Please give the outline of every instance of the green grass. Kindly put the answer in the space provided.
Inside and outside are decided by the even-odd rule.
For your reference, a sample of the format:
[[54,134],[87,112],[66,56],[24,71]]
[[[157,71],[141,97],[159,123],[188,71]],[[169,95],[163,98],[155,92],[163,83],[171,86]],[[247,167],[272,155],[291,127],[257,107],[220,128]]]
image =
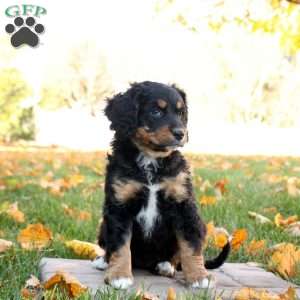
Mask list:
[[[16,246],[0,255],[0,299],[21,299],[20,291],[31,274],[38,276],[38,263],[42,257],[78,258],[75,254],[65,247],[63,240],[76,239],[95,243],[100,215],[100,210],[104,195],[102,187],[104,175],[105,156],[101,153],[58,153],[51,151],[41,152],[0,152],[0,201],[0,205],[6,201],[12,203],[18,201],[19,209],[24,213],[26,218],[25,223],[17,223],[5,214],[0,214],[0,238],[13,241]],[[209,156],[189,156],[195,177],[200,177],[204,180],[209,180],[212,185],[219,180],[226,178],[230,181],[226,186],[227,190],[222,199],[212,206],[199,207],[201,214],[206,222],[213,220],[216,225],[224,227],[230,232],[238,228],[246,228],[248,232],[248,241],[255,239],[265,239],[268,246],[283,242],[290,242],[299,246],[300,239],[288,235],[282,229],[272,225],[261,225],[248,218],[248,210],[258,212],[272,219],[275,213],[266,213],[262,210],[267,207],[276,207],[283,216],[296,215],[300,216],[300,199],[289,196],[286,191],[276,192],[276,187],[281,184],[270,184],[261,178],[263,174],[277,174],[283,176],[300,176],[295,167],[300,167],[300,160],[288,158],[275,160],[261,157],[248,158]],[[25,251],[18,245],[17,237],[20,230],[33,223],[42,223],[53,231],[54,239],[50,246],[40,251]],[[39,182],[49,171],[53,172],[55,178],[65,177],[78,172],[84,176],[84,182],[73,188],[65,190],[62,196],[56,196],[40,186]],[[265,264],[268,258],[263,254],[254,256],[248,255],[244,246],[237,251],[232,253],[229,260],[233,262],[241,262],[254,261]],[[64,214],[62,203],[79,210],[86,210],[92,215],[90,220],[80,221]],[[131,295],[108,288],[106,292],[98,293],[96,299],[136,299],[135,295]],[[205,193],[201,192],[199,183],[195,188],[197,199],[204,194],[213,194],[213,188],[208,189]],[[212,248],[207,248],[205,257],[213,256],[218,252]],[[208,296],[187,296],[187,299],[208,299]],[[290,281],[300,284],[300,273]],[[228,170],[223,165],[224,161],[229,162],[231,166]],[[90,295],[83,295],[78,299],[91,299]],[[56,299],[68,299],[63,295],[56,295]],[[48,299],[52,298],[50,292],[48,292]],[[17,185],[21,182],[22,186]]]

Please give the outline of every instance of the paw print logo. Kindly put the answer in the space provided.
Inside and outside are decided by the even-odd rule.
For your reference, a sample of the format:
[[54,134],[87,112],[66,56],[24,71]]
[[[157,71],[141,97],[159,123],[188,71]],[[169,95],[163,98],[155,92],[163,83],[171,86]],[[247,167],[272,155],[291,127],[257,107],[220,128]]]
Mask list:
[[24,24],[24,19],[21,17],[16,17],[14,20],[14,24],[10,24],[6,25],[5,30],[8,34],[12,34],[11,38],[11,42],[12,46],[17,48],[18,47],[24,44],[26,44],[32,47],[36,47],[39,43],[39,39],[38,35],[44,32],[45,28],[42,24],[36,24],[35,18],[31,17],[27,17],[25,22]]

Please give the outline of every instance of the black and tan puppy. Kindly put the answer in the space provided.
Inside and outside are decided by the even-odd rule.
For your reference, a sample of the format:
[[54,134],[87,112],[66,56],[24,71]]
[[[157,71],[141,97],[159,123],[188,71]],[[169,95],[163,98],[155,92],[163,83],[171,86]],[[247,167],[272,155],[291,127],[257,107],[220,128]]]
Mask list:
[[193,191],[192,182],[187,162],[177,148],[183,146],[187,140],[187,122],[188,112],[185,92],[174,85],[171,86],[159,83],[146,81],[141,83],[135,83],[124,93],[117,94],[107,102],[105,113],[111,123],[111,127],[115,132],[114,139],[112,143],[112,153],[108,158],[105,188],[105,201],[103,211],[103,221],[100,229],[99,244],[106,252],[105,257],[100,257],[92,263],[99,269],[106,269],[105,282],[117,288],[126,288],[133,283],[132,267],[146,269],[164,276],[173,276],[176,269],[181,268],[188,284],[197,288],[206,288],[209,284],[207,269],[216,268],[224,262],[230,250],[230,244],[226,245],[218,257],[211,261],[203,262],[202,247],[206,232],[206,227],[198,214]]

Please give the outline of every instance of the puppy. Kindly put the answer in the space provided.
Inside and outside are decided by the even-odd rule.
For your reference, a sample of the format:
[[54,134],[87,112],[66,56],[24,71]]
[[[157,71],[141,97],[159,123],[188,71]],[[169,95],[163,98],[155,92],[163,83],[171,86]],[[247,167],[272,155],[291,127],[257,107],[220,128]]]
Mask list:
[[176,270],[182,269],[184,277],[188,285],[197,288],[208,288],[210,280],[206,269],[218,268],[226,259],[230,250],[229,242],[222,250],[218,257],[211,261],[203,262],[202,248],[206,233],[206,227],[198,214],[192,184],[192,180],[187,162],[177,149],[185,144],[188,138],[187,128],[188,110],[185,92],[174,85],[168,85],[147,81],[140,83],[134,83],[125,93],[121,93],[108,100],[105,110],[106,115],[111,122],[111,129],[115,131],[112,147],[112,154],[108,156],[105,187],[105,200],[103,210],[103,221],[100,228],[99,239],[99,245],[105,249],[105,256],[97,259],[92,263],[99,269],[106,269],[105,282],[116,288],[126,289],[133,283],[132,267],[146,269],[163,276],[173,277]]

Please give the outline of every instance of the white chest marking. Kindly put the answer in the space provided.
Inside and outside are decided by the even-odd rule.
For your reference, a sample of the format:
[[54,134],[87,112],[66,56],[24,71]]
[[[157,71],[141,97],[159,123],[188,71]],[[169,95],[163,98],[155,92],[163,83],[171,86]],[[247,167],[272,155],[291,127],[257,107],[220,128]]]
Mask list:
[[138,222],[142,225],[145,236],[148,237],[151,235],[153,227],[155,223],[159,216],[157,205],[157,192],[160,188],[159,184],[153,184],[155,185],[150,185],[148,186],[149,192],[148,201],[146,207],[143,207],[138,214],[136,218]]

